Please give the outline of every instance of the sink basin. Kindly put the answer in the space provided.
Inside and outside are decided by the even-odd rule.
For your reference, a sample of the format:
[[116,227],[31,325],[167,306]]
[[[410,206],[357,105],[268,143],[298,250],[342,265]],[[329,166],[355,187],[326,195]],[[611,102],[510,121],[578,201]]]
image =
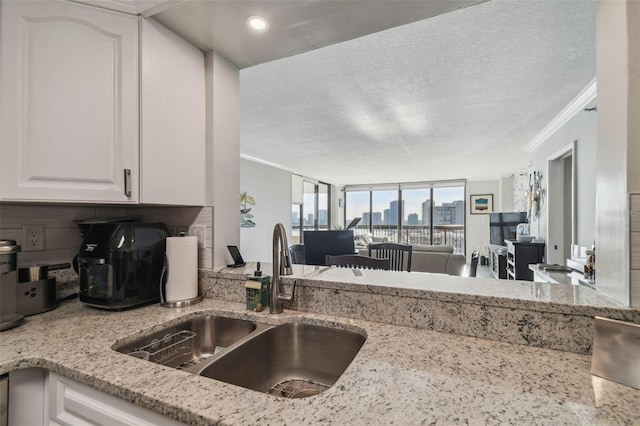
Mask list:
[[164,329],[138,340],[122,346],[114,348],[116,351],[148,360],[160,364],[175,368],[186,368],[197,364],[212,357],[226,348],[245,338],[257,329],[258,324],[250,321],[218,316],[206,315],[189,320]]
[[327,389],[335,383],[352,361],[366,339],[362,335],[352,332],[326,327],[296,323],[290,323],[267,329],[222,355],[199,371],[200,375],[258,391],[271,393],[282,397],[297,398],[315,395]]

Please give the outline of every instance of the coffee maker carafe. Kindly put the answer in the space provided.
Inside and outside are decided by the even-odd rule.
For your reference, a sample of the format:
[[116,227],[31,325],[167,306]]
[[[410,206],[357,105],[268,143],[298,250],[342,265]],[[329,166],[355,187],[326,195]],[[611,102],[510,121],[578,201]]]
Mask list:
[[168,233],[166,226],[161,223],[98,223],[91,225],[84,238],[78,257],[78,272],[80,276],[80,301],[91,306],[114,310],[120,310],[151,303],[159,302],[160,295],[159,290],[162,271],[165,262],[166,240]]

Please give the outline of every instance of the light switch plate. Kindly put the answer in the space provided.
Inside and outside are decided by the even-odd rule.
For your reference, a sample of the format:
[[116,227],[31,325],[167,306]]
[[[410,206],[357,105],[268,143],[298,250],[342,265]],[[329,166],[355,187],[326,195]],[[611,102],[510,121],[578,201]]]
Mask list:
[[34,251],[41,251],[45,250],[45,229],[44,225],[23,225],[23,240],[21,250],[25,252]]

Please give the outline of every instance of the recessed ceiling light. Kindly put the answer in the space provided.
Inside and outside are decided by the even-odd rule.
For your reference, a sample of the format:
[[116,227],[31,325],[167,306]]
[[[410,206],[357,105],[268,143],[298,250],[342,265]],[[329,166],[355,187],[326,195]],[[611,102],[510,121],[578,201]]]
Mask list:
[[247,19],[247,24],[252,30],[260,32],[266,31],[269,27],[269,22],[268,24],[267,20],[262,17],[258,16],[252,16],[248,18]]

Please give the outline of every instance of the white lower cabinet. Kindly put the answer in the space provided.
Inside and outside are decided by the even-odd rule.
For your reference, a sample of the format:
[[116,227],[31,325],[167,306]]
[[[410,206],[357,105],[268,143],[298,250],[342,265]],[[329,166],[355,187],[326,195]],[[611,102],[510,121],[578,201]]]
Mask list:
[[9,424],[17,426],[56,425],[79,426],[88,425],[102,425],[109,426],[132,425],[141,426],[164,425],[175,426],[184,424],[108,394],[46,370],[33,368],[10,373],[9,412]]
[[168,425],[183,425],[181,423],[160,415],[147,409],[139,407],[133,404],[56,374],[48,372],[48,412],[49,424],[56,425],[135,425],[139,426]]
[[47,393],[45,385],[46,370],[38,368],[30,368],[11,372],[9,376],[8,425],[15,426],[33,426],[49,424],[45,416],[45,397]]

